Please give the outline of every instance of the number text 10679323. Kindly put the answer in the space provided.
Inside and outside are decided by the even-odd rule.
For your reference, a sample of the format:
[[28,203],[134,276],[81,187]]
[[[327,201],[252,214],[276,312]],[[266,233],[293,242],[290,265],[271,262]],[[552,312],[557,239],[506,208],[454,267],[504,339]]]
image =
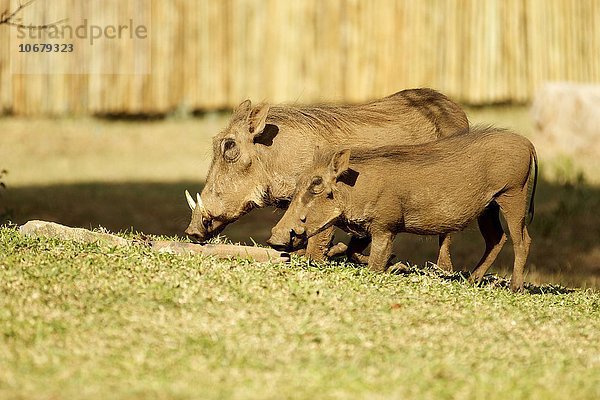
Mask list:
[[54,44],[48,43],[32,44],[26,43],[28,44],[18,44],[19,52],[24,53],[70,53],[74,51],[74,45],[70,43],[66,44]]

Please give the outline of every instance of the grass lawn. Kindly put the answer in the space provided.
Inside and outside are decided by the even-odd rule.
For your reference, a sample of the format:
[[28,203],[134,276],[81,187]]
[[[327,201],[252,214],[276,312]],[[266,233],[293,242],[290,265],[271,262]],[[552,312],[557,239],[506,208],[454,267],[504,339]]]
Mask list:
[[514,294],[493,284],[474,288],[458,277],[444,277],[427,270],[400,275],[376,274],[350,264],[335,263],[311,266],[296,258],[291,264],[262,265],[244,261],[217,261],[211,258],[157,254],[141,247],[115,249],[51,240],[25,238],[10,228],[0,228],[0,399],[240,398],[273,399],[383,398],[592,399],[600,398],[600,293],[588,289],[569,291],[554,287],[533,288],[535,293]]
[[[516,295],[503,288],[504,281],[491,277],[483,287],[472,287],[458,274],[445,277],[427,266],[402,275],[374,274],[363,268],[341,262],[313,265],[296,258],[291,264],[271,265],[159,254],[142,247],[116,249],[58,241],[24,238],[11,228],[0,227],[0,399],[56,399],[319,398],[501,399],[526,398],[553,399],[600,399],[600,253],[600,176],[584,158],[568,161],[546,159],[540,147],[541,178],[536,199],[536,215],[530,230],[533,242],[526,273],[529,291]],[[110,230],[181,236],[190,218],[183,190],[200,191],[210,159],[211,137],[225,125],[227,116],[216,114],[200,118],[169,118],[157,121],[113,121],[89,118],[43,119],[0,118],[0,168],[10,171],[0,179],[8,188],[0,190],[0,222],[23,223],[30,219],[43,219],[80,227],[106,226]],[[280,214],[268,209],[253,211],[224,232],[233,241],[264,243]],[[495,107],[467,110],[472,122],[488,122],[515,129],[536,141],[526,107]],[[437,240],[401,234],[393,247],[400,260],[423,266],[437,257]],[[473,226],[457,236],[453,252],[456,267],[470,270],[483,252],[483,240]],[[508,242],[493,271],[510,275],[513,250]],[[571,291],[548,283],[580,287]],[[585,180],[577,180],[578,171],[585,171]]]

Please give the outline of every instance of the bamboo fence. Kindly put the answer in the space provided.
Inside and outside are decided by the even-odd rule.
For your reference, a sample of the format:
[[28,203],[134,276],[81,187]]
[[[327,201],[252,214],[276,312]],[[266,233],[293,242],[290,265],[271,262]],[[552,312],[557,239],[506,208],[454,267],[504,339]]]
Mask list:
[[[149,37],[151,52],[151,74],[127,74],[139,50],[123,39],[116,48],[95,47],[89,53],[55,58],[50,61],[66,71],[87,58],[95,67],[110,67],[112,74],[84,73],[20,74],[19,64],[10,50],[9,27],[0,25],[0,112],[22,115],[109,114],[160,114],[180,110],[190,111],[229,108],[248,98],[258,101],[310,103],[324,101],[356,102],[387,95],[405,88],[426,86],[436,88],[458,101],[470,104],[529,101],[540,84],[551,79],[600,83],[600,1],[594,0],[261,0],[151,0],[151,24]],[[82,8],[96,20],[129,20],[131,11],[126,5],[134,0],[105,0],[101,1],[61,0],[66,10]],[[39,21],[60,16],[61,12],[50,12],[41,0],[28,7],[23,17],[29,21]],[[15,0],[0,0],[0,11],[15,6]]]

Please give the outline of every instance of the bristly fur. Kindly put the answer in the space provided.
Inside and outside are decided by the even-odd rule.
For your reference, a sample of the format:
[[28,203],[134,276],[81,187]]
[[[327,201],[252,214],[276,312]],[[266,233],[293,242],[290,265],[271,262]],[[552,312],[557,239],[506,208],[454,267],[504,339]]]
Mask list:
[[452,112],[448,110],[448,99],[440,93],[431,89],[424,88],[419,90],[418,96],[415,90],[404,90],[384,98],[371,101],[363,104],[349,105],[324,104],[308,106],[287,105],[283,106],[271,106],[266,123],[303,130],[308,128],[323,135],[330,135],[340,132],[347,134],[352,133],[357,127],[366,126],[384,126],[396,124],[398,120],[398,113],[404,113],[407,107],[416,110],[436,127],[438,137],[444,137],[443,127],[438,126],[440,121],[452,118]]
[[363,163],[378,159],[397,160],[402,160],[407,162],[418,163],[434,159],[438,160],[454,156],[454,152],[450,150],[452,146],[448,147],[447,143],[456,143],[455,149],[461,143],[467,144],[484,140],[487,136],[510,132],[510,130],[503,128],[497,128],[491,125],[477,125],[467,129],[463,130],[452,136],[435,141],[422,144],[408,145],[388,145],[368,148],[362,147],[355,147],[351,148],[351,161],[357,163]]

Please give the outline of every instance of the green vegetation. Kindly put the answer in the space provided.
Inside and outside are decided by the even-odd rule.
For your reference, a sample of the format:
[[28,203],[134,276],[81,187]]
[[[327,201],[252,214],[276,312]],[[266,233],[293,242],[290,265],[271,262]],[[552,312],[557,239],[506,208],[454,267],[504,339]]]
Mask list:
[[308,398],[494,398],[597,399],[600,395],[600,294],[591,290],[569,291],[554,287],[530,288],[533,293],[514,294],[492,282],[482,287],[469,286],[459,275],[444,277],[427,268],[402,275],[375,274],[351,264],[337,263],[312,266],[299,259],[288,265],[260,265],[241,260],[230,262],[154,253],[143,247],[117,249],[52,240],[24,238],[10,227],[0,229],[0,398],[56,399],[69,398],[103,399],[108,398]]
[[[351,264],[339,262],[313,266],[298,258],[288,265],[258,265],[245,261],[229,262],[154,253],[142,247],[116,249],[58,241],[23,238],[12,228],[0,228],[0,399],[209,398],[487,398],[600,399],[600,292],[587,289],[565,290],[555,286],[528,286],[529,293],[514,294],[503,288],[505,281],[491,277],[483,287],[469,286],[461,275],[443,276],[429,268],[415,268],[403,275],[378,275]],[[0,221],[24,222],[36,218],[87,228],[102,225],[114,231],[130,230],[181,236],[190,218],[183,190],[200,191],[210,157],[211,137],[227,122],[223,116],[205,118],[132,123],[89,119],[0,119],[0,159],[11,175],[0,178],[10,188],[0,193]],[[543,175],[536,198],[536,215],[530,231],[534,240],[526,272],[527,281],[600,288],[600,214],[599,176],[580,176],[581,160],[562,159],[552,163],[540,157]],[[267,209],[254,211],[224,231],[232,240],[263,242],[280,215]],[[526,107],[498,107],[467,110],[471,120],[511,127],[531,137],[533,132]],[[437,240],[401,234],[393,250],[401,260],[421,264],[437,257]],[[484,245],[475,226],[456,236],[455,265],[466,270],[478,261]],[[496,263],[495,271],[509,275],[513,257],[509,242]]]

